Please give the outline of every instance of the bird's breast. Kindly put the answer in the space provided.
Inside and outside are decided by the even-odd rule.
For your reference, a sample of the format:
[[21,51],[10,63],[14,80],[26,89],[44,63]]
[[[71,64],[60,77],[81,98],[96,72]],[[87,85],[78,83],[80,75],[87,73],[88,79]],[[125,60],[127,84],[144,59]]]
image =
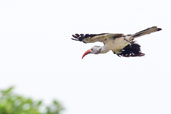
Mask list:
[[119,37],[121,38],[117,38],[113,40],[108,41],[105,45],[105,47],[106,49],[114,51],[116,53],[120,53],[120,52],[123,48],[129,44],[129,42],[128,41],[123,38],[125,37]]

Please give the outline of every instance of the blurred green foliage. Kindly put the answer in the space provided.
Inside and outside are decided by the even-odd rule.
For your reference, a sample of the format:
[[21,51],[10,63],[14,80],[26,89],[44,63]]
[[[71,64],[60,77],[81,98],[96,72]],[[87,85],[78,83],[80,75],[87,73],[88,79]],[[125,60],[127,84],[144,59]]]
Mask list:
[[63,109],[63,108],[58,101],[54,100],[50,105],[46,106],[45,106],[41,100],[37,101],[32,100],[34,99],[23,97],[25,96],[18,95],[13,92],[14,87],[11,87],[5,90],[0,90],[0,114],[60,114]]

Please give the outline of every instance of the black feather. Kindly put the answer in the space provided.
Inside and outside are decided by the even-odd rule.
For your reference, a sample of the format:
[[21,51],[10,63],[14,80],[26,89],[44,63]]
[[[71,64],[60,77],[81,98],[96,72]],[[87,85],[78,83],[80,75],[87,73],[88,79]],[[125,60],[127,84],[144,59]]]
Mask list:
[[123,49],[120,54],[117,54],[118,56],[129,57],[144,56],[146,54],[142,53],[140,48],[141,46],[140,45],[133,42],[134,43],[132,43],[128,45],[124,48]]
[[74,37],[70,39],[78,41],[83,41],[84,39],[89,38],[96,36],[103,35],[107,33],[102,33],[100,34],[75,34],[71,36]]

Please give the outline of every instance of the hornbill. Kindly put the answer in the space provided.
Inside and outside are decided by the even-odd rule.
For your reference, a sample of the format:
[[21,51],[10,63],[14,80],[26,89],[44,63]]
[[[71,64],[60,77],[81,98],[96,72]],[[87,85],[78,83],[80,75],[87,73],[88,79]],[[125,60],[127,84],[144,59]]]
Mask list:
[[152,27],[151,27],[141,31],[134,34],[130,34],[126,35],[122,34],[107,33],[95,34],[76,34],[72,35],[72,40],[80,41],[86,43],[103,42],[104,44],[104,46],[95,46],[88,50],[83,54],[82,59],[88,54],[97,54],[106,53],[111,50],[114,52],[112,53],[119,55],[117,56],[130,57],[140,57],[145,55],[145,54],[141,52],[140,45],[135,42],[134,39],[141,36],[155,32],[162,30],[163,29],[156,27],[158,26],[154,26]]

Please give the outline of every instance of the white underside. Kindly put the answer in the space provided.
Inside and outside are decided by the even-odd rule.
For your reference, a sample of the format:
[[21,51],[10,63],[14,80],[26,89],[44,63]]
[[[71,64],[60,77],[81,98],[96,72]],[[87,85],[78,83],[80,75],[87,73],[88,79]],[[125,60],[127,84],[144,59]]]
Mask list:
[[130,36],[125,37],[117,38],[113,40],[112,39],[105,43],[104,47],[103,48],[102,52],[105,53],[111,50],[117,54],[120,53],[120,52],[123,48],[129,44],[130,44],[129,40],[130,42],[132,40]]

